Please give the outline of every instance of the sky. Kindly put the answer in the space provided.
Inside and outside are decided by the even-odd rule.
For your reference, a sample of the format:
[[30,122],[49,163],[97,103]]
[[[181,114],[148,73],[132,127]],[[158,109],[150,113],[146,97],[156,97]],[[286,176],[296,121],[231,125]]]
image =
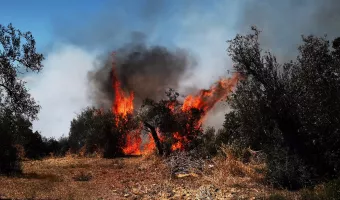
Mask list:
[[[98,66],[100,57],[118,48],[131,40],[132,35],[137,32],[145,34],[148,45],[163,45],[169,48],[185,48],[197,61],[197,66],[190,76],[180,82],[181,88],[194,87],[207,88],[221,76],[225,76],[228,69],[232,69],[232,63],[226,51],[228,46],[226,41],[235,37],[236,33],[248,33],[251,25],[255,25],[262,31],[261,38],[261,43],[265,49],[273,50],[280,60],[286,60],[294,57],[302,34],[314,34],[321,35],[327,33],[331,38],[340,32],[340,27],[338,23],[340,19],[340,3],[336,0],[225,0],[98,0],[77,1],[61,0],[56,1],[36,0],[32,1],[18,0],[1,2],[0,23],[4,25],[11,23],[22,31],[31,31],[37,42],[37,50],[45,55],[43,72],[36,74],[28,74],[24,77],[31,94],[42,107],[38,116],[39,120],[33,122],[33,129],[40,131],[43,136],[57,138],[63,135],[68,135],[71,120],[84,108],[93,104],[89,97],[87,73]],[[222,124],[225,112],[221,112],[217,118],[210,118]]]

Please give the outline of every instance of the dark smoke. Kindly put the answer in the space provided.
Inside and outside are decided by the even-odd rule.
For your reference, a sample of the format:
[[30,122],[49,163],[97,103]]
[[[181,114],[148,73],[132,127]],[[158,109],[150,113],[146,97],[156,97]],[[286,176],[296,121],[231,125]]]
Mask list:
[[278,0],[246,0],[241,7],[240,15],[236,24],[237,31],[243,33],[249,30],[250,25],[255,25],[262,31],[261,44],[267,49],[273,50],[278,57],[283,60],[292,59],[296,56],[297,51],[297,47],[301,42],[301,35],[309,35],[311,34],[323,37],[326,33],[329,39],[340,36],[340,1],[336,0],[286,0],[282,1]]
[[[115,51],[116,55],[115,58],[117,71],[122,88],[127,91],[133,91],[135,95],[134,105],[137,109],[145,98],[150,98],[155,100],[159,100],[164,97],[165,91],[169,88],[178,89],[179,82],[183,74],[195,64],[194,59],[189,55],[187,51],[180,49],[171,50],[162,46],[150,46],[145,43],[144,35],[135,33],[132,42]],[[112,77],[111,73],[112,65],[112,61],[110,57],[105,60],[101,66],[94,71],[89,72],[89,81],[91,85],[91,97],[97,107],[111,108],[110,107],[114,98],[114,92],[112,88]]]

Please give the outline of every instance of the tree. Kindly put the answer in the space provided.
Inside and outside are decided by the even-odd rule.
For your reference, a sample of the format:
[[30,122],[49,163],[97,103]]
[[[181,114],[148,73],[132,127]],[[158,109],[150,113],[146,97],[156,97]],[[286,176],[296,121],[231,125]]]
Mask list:
[[[147,132],[151,132],[153,138],[155,142],[157,148],[160,155],[167,154],[171,153],[171,148],[173,144],[177,142],[181,142],[185,150],[193,149],[195,147],[194,142],[203,132],[200,122],[201,116],[202,118],[203,111],[195,108],[190,109],[186,111],[182,110],[182,104],[177,100],[179,94],[172,89],[169,89],[166,93],[167,99],[160,100],[159,102],[155,102],[154,100],[148,99],[145,100],[142,106],[142,111],[140,115],[140,119],[144,124]],[[162,142],[160,139],[160,134],[164,140]],[[177,135],[177,140],[174,136],[175,132]],[[183,139],[183,141],[178,141],[179,138]]]
[[13,145],[14,139],[12,134],[17,132],[17,128],[21,126],[15,123],[20,123],[24,120],[35,120],[40,107],[29,94],[24,81],[20,79],[19,75],[24,74],[24,70],[35,72],[39,72],[43,67],[42,63],[43,55],[36,52],[35,41],[31,33],[29,32],[24,33],[10,25],[6,26],[0,25],[0,41],[1,45],[0,50],[0,106],[1,128],[0,132],[1,136],[0,145],[0,158],[1,162],[0,169],[0,173],[18,169],[18,161],[16,155],[16,151]]
[[333,45],[334,50],[330,50],[329,43],[325,38],[318,38],[313,36],[303,37],[303,44],[299,48],[300,53],[296,60],[283,64],[279,64],[270,52],[265,52],[260,48],[259,37],[260,32],[253,26],[253,34],[244,35],[237,35],[234,40],[229,41],[230,46],[228,50],[237,72],[243,75],[230,101],[232,109],[226,116],[226,120],[224,124],[225,132],[222,137],[227,143],[236,144],[243,148],[250,146],[254,149],[260,149],[266,152],[268,156],[268,178],[273,184],[291,188],[298,188],[310,184],[316,183],[324,177],[333,177],[339,175],[340,141],[339,137],[340,123],[338,122],[340,97],[338,87],[340,79],[340,64],[338,49],[339,39],[334,40]]
[[100,149],[104,150],[104,157],[112,157],[124,155],[122,149],[125,145],[126,137],[131,131],[136,129],[138,124],[130,114],[126,117],[114,115],[110,110],[105,111],[92,108],[86,108],[74,119],[72,120],[71,125],[69,137],[69,143],[70,147],[73,152],[78,152],[81,148],[85,146],[87,153],[92,153],[96,150]]
[[[23,33],[19,30],[14,28],[10,23],[7,27],[0,25],[0,42],[2,46],[0,50],[0,104],[2,109],[7,108],[18,114],[22,115],[30,119],[35,119],[40,108],[29,94],[24,81],[19,79],[19,74],[24,74],[23,70],[35,72],[39,72],[43,67],[42,63],[43,55],[36,52],[35,41],[31,33],[29,32]],[[23,38],[27,42],[22,43]]]

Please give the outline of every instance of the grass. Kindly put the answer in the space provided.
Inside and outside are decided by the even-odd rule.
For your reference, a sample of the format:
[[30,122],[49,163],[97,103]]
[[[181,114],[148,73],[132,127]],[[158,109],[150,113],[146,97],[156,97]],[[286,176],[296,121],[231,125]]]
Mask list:
[[291,193],[284,191],[277,191],[261,183],[263,175],[256,170],[258,166],[246,165],[236,160],[222,158],[216,158],[209,163],[210,167],[206,166],[201,176],[197,177],[188,177],[171,179],[169,175],[169,170],[164,163],[162,159],[154,155],[146,155],[148,156],[125,158],[108,159],[98,158],[79,158],[70,156],[63,158],[53,158],[36,161],[23,161],[23,175],[14,177],[0,176],[0,198],[25,199],[140,199],[194,199],[200,197],[213,197],[217,199],[248,199],[252,198],[261,199],[268,199],[271,194]]

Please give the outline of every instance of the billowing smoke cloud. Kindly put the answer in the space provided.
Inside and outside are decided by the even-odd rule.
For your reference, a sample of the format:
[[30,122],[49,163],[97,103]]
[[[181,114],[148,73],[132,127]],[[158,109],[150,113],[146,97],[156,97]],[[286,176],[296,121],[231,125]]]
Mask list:
[[[118,78],[123,89],[134,92],[135,99],[134,101],[135,107],[139,107],[145,98],[150,98],[155,100],[159,100],[164,97],[165,91],[169,88],[178,89],[180,80],[185,72],[193,67],[195,63],[193,58],[184,49],[176,49],[172,50],[162,46],[151,46],[144,43],[146,42],[139,37],[139,39],[125,45],[115,51],[115,68],[118,73]],[[101,64],[102,66],[89,73],[89,80],[91,87],[91,97],[97,107],[110,108],[114,97],[112,86],[112,79],[115,78],[111,76],[112,64],[112,59],[109,57]]]

